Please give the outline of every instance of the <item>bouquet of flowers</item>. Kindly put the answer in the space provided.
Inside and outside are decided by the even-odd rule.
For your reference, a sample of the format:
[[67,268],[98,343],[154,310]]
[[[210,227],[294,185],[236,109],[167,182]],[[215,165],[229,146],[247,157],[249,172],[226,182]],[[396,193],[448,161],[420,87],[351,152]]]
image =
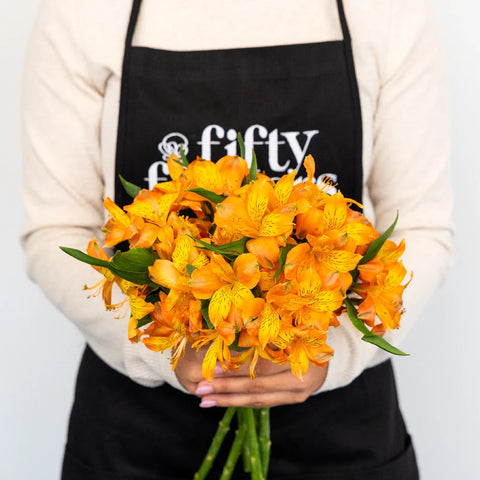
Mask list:
[[[243,142],[239,135],[241,156],[224,156],[216,163],[199,158],[189,163],[184,155],[171,155],[168,164],[171,181],[159,183],[151,190],[141,189],[122,179],[123,185],[134,200],[122,209],[108,198],[103,202],[111,217],[104,227],[103,247],[115,247],[128,241],[128,249],[118,249],[111,258],[95,238],[89,243],[86,254],[78,250],[60,247],[77,259],[90,264],[104,276],[100,284],[107,309],[118,310],[122,304],[112,305],[112,286],[117,285],[125,295],[131,314],[128,331],[129,339],[159,352],[170,350],[173,370],[189,344],[196,349],[207,347],[201,368],[204,378],[211,381],[218,363],[224,370],[248,363],[251,378],[255,379],[255,368],[259,357],[281,364],[289,364],[293,374],[301,379],[311,365],[325,366],[335,353],[327,343],[329,327],[338,327],[340,321],[350,321],[364,334],[362,339],[394,354],[405,355],[382,338],[385,331],[398,327],[403,308],[402,301],[406,271],[399,258],[404,250],[404,241],[398,245],[388,239],[398,219],[381,236],[357,208],[362,206],[338,192],[329,195],[330,183],[313,183],[315,164],[311,155],[304,159],[308,180],[295,184],[295,170],[275,182],[258,171],[254,151],[251,166],[245,161]],[[227,410],[195,479],[206,478],[233,417],[237,415],[238,429],[221,478],[229,479],[240,455],[253,480],[267,478],[270,449],[268,409],[232,408]]]

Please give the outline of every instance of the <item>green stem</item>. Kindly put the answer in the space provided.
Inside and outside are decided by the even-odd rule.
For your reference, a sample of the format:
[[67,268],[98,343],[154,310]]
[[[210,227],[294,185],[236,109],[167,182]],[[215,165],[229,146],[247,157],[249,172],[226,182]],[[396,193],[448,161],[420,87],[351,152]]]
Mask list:
[[231,421],[236,412],[236,407],[229,407],[226,411],[223,418],[219,423],[216,434],[213,438],[206,455],[199,469],[194,476],[194,480],[201,480],[205,479],[212,466],[227,432],[228,432]]
[[[244,441],[242,449],[243,469],[245,473],[251,473],[250,450],[249,441]],[[245,431],[247,431],[247,422],[245,414],[245,408],[239,408],[237,415],[239,425],[244,425]]]
[[237,461],[242,449],[246,432],[246,427],[245,423],[239,424],[239,427],[236,432],[235,438],[232,444],[231,448],[221,475],[220,480],[229,480],[235,468]]
[[259,435],[258,437],[260,446],[260,452],[262,461],[263,473],[264,478],[267,478],[270,456],[271,445],[270,430],[270,408],[263,408],[259,410]]
[[259,448],[254,413],[252,408],[245,408],[245,415],[247,423],[247,430],[248,440],[250,448],[250,460],[252,469],[251,474],[252,480],[264,480],[262,472],[262,465]]

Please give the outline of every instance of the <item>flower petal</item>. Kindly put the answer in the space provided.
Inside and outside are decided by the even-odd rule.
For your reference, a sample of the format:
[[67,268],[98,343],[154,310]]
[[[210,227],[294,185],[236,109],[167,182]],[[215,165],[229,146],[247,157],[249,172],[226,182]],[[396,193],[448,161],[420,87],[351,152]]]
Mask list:
[[235,274],[235,278],[249,289],[253,289],[258,283],[260,279],[260,275],[259,264],[256,258],[251,252],[247,254],[242,254],[238,256],[234,263],[233,268]]
[[208,311],[210,320],[214,327],[218,325],[227,318],[231,307],[232,301],[232,289],[231,285],[226,285],[217,290],[212,296],[209,304]]

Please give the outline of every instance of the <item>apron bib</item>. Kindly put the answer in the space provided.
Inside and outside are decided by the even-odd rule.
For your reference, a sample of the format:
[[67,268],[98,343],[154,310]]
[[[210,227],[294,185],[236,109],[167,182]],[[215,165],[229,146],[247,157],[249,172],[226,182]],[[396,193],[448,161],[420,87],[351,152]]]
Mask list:
[[[147,188],[168,179],[167,159],[172,152],[178,154],[182,145],[190,160],[198,156],[212,160],[237,153],[236,132],[242,132],[248,153],[255,147],[260,169],[274,179],[296,169],[299,177],[307,177],[302,162],[307,152],[315,157],[317,183],[326,175],[339,185],[345,196],[362,201],[362,130],[360,104],[349,33],[341,0],[337,4],[344,40],[311,44],[205,51],[168,51],[131,46],[141,1],[134,0],[125,47],[117,144],[115,201],[122,206],[131,202],[118,181],[119,174],[134,184]],[[224,411],[220,408],[200,409],[198,397],[185,394],[166,385],[153,389],[142,387],[109,367],[87,346],[80,366],[70,423],[62,476],[64,480],[191,479],[201,462]],[[386,362],[365,372],[347,387],[311,397],[303,404],[273,408],[271,412],[272,446],[269,479],[343,480],[414,480],[418,478],[414,452],[399,411],[391,362]],[[231,442],[227,439],[209,478],[218,478]],[[240,471],[232,479],[250,478]]]

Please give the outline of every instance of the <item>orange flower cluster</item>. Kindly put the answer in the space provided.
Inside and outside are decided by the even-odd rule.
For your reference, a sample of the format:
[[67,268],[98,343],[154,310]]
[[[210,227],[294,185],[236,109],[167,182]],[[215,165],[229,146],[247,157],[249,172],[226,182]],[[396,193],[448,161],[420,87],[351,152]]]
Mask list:
[[[107,198],[104,204],[111,217],[104,227],[104,245],[109,248],[128,240],[131,251],[144,252],[152,260],[131,267],[121,256],[110,259],[94,239],[88,247],[89,256],[103,260],[95,268],[104,274],[104,298],[107,308],[112,308],[110,290],[115,282],[128,297],[131,311],[129,338],[155,351],[172,350],[173,369],[188,343],[197,348],[208,346],[203,363],[203,376],[211,381],[217,361],[225,368],[236,368],[239,363],[250,362],[250,375],[255,377],[255,367],[259,356],[279,363],[289,363],[294,374],[302,379],[310,364],[324,366],[334,354],[326,342],[328,329],[339,325],[339,317],[344,312],[347,299],[357,312],[355,320],[369,327],[371,337],[397,327],[402,310],[403,280],[406,272],[399,258],[404,249],[403,241],[399,246],[379,238],[379,234],[362,214],[350,207],[355,201],[346,198],[339,192],[329,196],[327,184],[322,188],[313,182],[315,165],[312,156],[306,156],[307,181],[295,184],[295,171],[275,181],[249,168],[245,160],[238,156],[225,156],[216,163],[198,158],[190,164],[173,155],[167,160],[171,181],[157,184],[151,191],[137,189],[133,203],[121,209]],[[121,272],[145,269],[147,280],[141,284]]]

